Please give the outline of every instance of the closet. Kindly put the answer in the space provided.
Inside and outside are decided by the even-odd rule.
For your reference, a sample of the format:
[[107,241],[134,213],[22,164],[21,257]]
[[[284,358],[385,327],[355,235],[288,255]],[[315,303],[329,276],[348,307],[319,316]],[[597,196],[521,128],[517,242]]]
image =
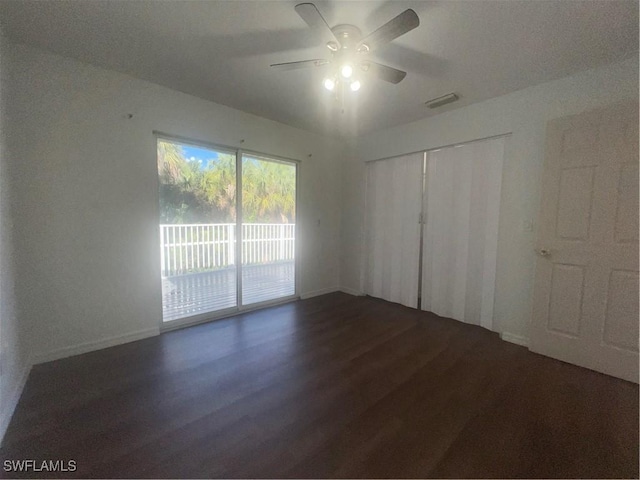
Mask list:
[[458,320],[492,329],[502,169],[506,137],[502,136],[371,162],[367,166],[366,239],[367,262],[365,292],[370,295]]

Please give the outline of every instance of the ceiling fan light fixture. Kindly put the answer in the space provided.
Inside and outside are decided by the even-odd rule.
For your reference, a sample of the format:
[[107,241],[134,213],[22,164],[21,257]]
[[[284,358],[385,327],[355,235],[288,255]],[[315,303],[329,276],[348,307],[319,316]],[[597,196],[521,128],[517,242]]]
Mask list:
[[353,68],[350,64],[346,64],[341,67],[341,68],[340,72],[343,77],[348,79],[352,76],[353,72]]
[[334,80],[330,78],[325,78],[323,82],[323,85],[327,90],[332,91],[335,89],[335,85],[336,85]]
[[384,45],[418,27],[420,23],[419,18],[414,10],[408,9],[396,16],[364,38],[359,28],[351,24],[342,24],[330,27],[316,6],[308,1],[295,6],[295,11],[309,27],[324,39],[325,45],[331,52],[330,59],[313,59],[274,64],[270,67],[282,70],[292,70],[310,67],[321,67],[330,64],[330,70],[327,76],[322,79],[322,86],[331,92],[336,92],[333,96],[344,101],[344,95],[348,88],[353,92],[357,92],[361,87],[360,70],[389,83],[396,84],[405,78],[407,72],[385,65],[376,63],[368,60],[363,61],[361,54],[366,54]]

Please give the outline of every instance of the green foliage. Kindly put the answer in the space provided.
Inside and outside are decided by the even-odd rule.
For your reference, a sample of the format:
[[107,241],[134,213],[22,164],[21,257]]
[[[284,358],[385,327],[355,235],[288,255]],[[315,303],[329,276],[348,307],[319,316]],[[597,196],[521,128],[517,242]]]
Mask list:
[[[236,173],[235,156],[230,154],[218,154],[218,158],[203,167],[198,161],[188,161],[184,156],[180,146],[170,142],[158,140],[158,168],[160,184],[161,223],[227,223],[236,221]],[[295,223],[295,168],[285,164],[246,157],[243,161],[243,223]]]
[[292,166],[280,163],[248,158],[243,161],[243,221],[253,223],[295,223],[295,170]]
[[170,142],[158,141],[157,151],[158,170],[161,181],[161,183],[176,184],[180,183],[182,180],[182,175],[187,167],[186,161],[179,146]]

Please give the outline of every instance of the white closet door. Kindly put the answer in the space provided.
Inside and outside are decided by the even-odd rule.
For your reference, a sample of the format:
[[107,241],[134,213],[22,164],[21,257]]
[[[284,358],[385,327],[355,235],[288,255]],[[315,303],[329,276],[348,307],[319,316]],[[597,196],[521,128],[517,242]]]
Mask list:
[[368,267],[367,271],[366,294],[411,307],[417,308],[419,272],[420,227],[419,216],[421,211],[423,154],[419,153],[397,158],[370,163],[367,167],[367,207],[366,230]]
[[421,300],[421,308],[439,315],[492,329],[496,266],[498,227],[503,158],[505,138],[500,138],[445,148],[427,153],[425,204],[425,226],[423,238],[423,271]]

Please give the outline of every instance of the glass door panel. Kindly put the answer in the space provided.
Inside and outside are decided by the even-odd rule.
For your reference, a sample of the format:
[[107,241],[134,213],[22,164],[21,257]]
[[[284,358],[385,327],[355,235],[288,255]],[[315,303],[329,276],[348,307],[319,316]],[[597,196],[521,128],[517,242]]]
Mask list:
[[297,168],[296,164],[262,157],[244,154],[242,160],[242,304],[247,305],[292,296],[296,293],[295,284],[295,233],[296,211],[296,182]]
[[236,216],[236,153],[159,138],[157,142],[158,171],[160,184],[160,231],[163,321],[167,322],[179,319],[237,307]]

